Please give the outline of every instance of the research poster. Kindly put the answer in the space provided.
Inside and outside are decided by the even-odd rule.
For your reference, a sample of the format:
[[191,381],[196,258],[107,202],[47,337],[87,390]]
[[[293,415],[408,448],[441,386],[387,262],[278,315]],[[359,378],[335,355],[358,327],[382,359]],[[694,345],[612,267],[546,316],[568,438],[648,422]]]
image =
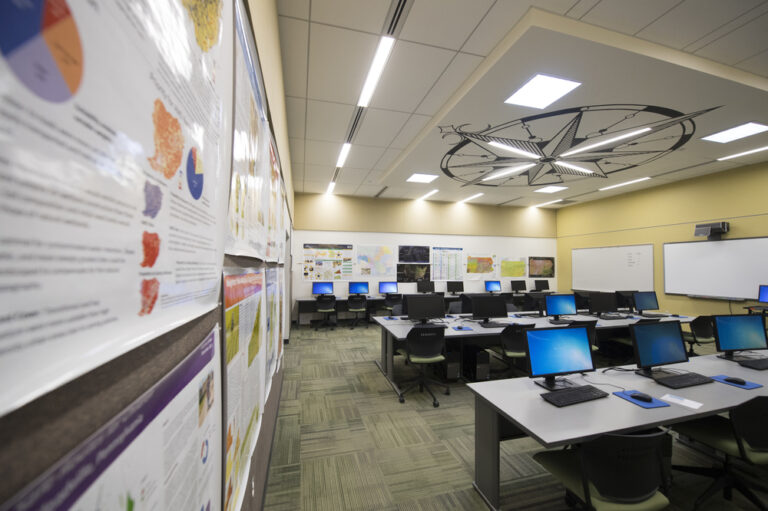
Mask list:
[[501,277],[526,277],[526,262],[525,258],[512,258],[504,257],[501,261]]
[[265,344],[267,328],[265,314],[265,276],[263,268],[243,269],[225,267],[223,280],[224,298],[224,315],[223,344],[227,407],[226,414],[224,505],[225,511],[240,510],[248,484],[248,479],[251,457],[255,449],[261,424],[264,399],[265,377]]
[[0,285],[0,415],[16,408],[140,344],[214,308],[218,302],[230,166],[232,113],[233,2],[196,0],[83,2],[59,0],[0,1]]
[[271,386],[271,380],[277,368],[277,351],[278,337],[280,334],[279,304],[278,273],[277,267],[267,267],[266,272],[267,318],[268,316],[267,325],[266,365],[266,392],[267,396]]
[[66,455],[46,473],[0,507],[5,511],[52,509],[69,509],[80,511],[108,509],[123,510],[176,509],[214,511],[221,508],[221,425],[222,405],[218,324],[199,346],[168,374],[134,402],[75,449]]
[[396,273],[395,252],[393,246],[381,245],[357,245],[357,268],[359,276],[368,277],[393,277]]
[[496,255],[468,255],[466,261],[466,266],[465,279],[472,280],[482,280],[488,278],[493,277],[497,274],[496,263]]
[[462,248],[450,247],[432,247],[432,280],[437,281],[458,281],[463,279],[463,252]]
[[270,166],[269,167],[269,181],[268,185],[269,193],[268,223],[267,250],[267,260],[271,262],[277,262],[279,257],[280,247],[280,238],[284,236],[279,224],[282,214],[282,204],[280,203],[281,191],[280,167],[277,155],[276,145],[270,134],[270,140],[268,145]]
[[303,275],[305,280],[316,281],[349,280],[353,277],[354,264],[353,264],[353,244],[303,244]]

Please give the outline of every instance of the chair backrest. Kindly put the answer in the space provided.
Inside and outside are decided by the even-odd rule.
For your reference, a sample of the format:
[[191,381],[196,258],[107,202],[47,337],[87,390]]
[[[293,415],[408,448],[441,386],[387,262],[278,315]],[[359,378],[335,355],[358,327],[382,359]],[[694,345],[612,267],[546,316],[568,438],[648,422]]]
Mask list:
[[385,297],[385,306],[391,307],[397,304],[401,304],[402,302],[402,294],[394,293],[388,293]]
[[402,314],[402,304],[398,303],[399,304],[394,304],[392,305],[391,314],[393,316],[401,316]]
[[407,350],[410,355],[422,357],[432,357],[440,355],[444,353],[445,344],[444,337],[444,329],[439,326],[417,326],[412,328],[409,332],[406,339]]
[[319,310],[327,310],[335,308],[336,298],[334,295],[318,295],[316,298],[316,308]]
[[710,339],[714,338],[714,329],[712,316],[699,316],[690,322],[690,329],[695,339]]
[[582,326],[586,327],[587,333],[588,338],[591,345],[596,345],[596,329],[597,319],[594,320],[573,320],[569,326],[573,327]]
[[448,307],[448,313],[453,314],[458,314],[462,312],[462,301],[459,300],[455,301],[449,302]]
[[663,483],[662,466],[662,443],[665,438],[666,432],[660,430],[652,433],[630,435],[605,435],[582,445],[580,454],[582,470],[586,477],[605,498],[619,502],[640,502],[652,496]]
[[768,436],[765,432],[765,420],[768,415],[768,396],[759,396],[735,408],[730,411],[730,416],[736,435],[748,443],[751,448],[758,451],[768,451]]
[[365,296],[359,295],[350,295],[347,299],[348,309],[365,309],[367,304],[367,300]]
[[511,324],[503,329],[500,335],[502,348],[506,351],[521,352],[526,352],[526,331],[536,326],[534,325]]

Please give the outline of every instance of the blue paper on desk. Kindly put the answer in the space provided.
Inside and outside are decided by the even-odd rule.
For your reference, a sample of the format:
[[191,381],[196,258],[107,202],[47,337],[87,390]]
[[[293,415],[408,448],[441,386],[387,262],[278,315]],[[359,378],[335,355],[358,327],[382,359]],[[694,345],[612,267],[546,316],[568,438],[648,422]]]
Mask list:
[[653,408],[666,407],[671,406],[667,403],[659,400],[654,397],[651,403],[637,400],[630,397],[631,394],[640,391],[632,390],[627,390],[625,391],[618,391],[613,393],[613,394],[634,404],[644,408]]
[[722,383],[733,386],[743,389],[748,390],[763,387],[763,385],[752,382],[746,381],[744,385],[741,385],[736,383],[732,383],[724,380],[729,376],[725,375],[719,375],[713,376],[711,378]]
[[454,326],[453,329],[457,331],[470,331],[474,330],[470,327],[466,326]]

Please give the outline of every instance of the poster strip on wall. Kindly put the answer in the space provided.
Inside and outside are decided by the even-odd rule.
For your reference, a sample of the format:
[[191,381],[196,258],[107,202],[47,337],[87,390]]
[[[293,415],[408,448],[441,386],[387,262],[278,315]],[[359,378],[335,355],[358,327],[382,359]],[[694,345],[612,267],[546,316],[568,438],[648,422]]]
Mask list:
[[554,278],[555,274],[555,257],[529,257],[529,277],[534,278],[534,277],[543,278]]
[[394,250],[392,246],[382,245],[357,245],[357,273],[362,276],[367,277],[393,276],[396,272]]
[[432,247],[432,280],[437,281],[457,281],[463,279],[463,252],[462,248],[448,247]]
[[353,245],[349,244],[304,244],[303,247],[304,252],[303,257],[303,275],[305,280],[316,281],[348,280],[353,277]]
[[85,441],[65,456],[44,474],[0,507],[5,511],[18,511],[28,509],[67,509],[82,510],[105,509],[191,509],[218,510],[221,506],[221,424],[222,406],[218,323],[199,346],[160,381]]
[[119,355],[214,308],[218,302],[231,147],[233,2],[210,2],[198,10],[185,2],[33,2],[0,2],[0,244],[4,252],[0,269],[0,413],[5,413]]
[[223,281],[224,295],[224,331],[223,345],[227,407],[226,414],[224,507],[225,511],[240,510],[247,487],[251,459],[260,429],[264,399],[265,377],[265,345],[267,325],[264,300],[264,269],[247,269],[225,268]]
[[496,255],[467,255],[465,279],[470,280],[480,280],[497,275],[496,274]]

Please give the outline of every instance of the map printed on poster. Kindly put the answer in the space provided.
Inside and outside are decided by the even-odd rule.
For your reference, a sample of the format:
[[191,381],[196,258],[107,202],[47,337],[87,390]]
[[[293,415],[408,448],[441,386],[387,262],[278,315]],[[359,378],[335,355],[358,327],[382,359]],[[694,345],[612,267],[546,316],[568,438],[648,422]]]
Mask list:
[[235,64],[234,68],[235,84],[234,100],[235,104],[233,141],[232,174],[229,193],[228,230],[225,249],[225,253],[254,257],[262,259],[266,258],[266,250],[270,163],[268,153],[268,126],[264,112],[263,87],[250,31],[244,30],[239,1],[236,16],[237,35],[235,45]]
[[501,277],[526,277],[526,263],[525,258],[505,258],[507,257],[501,259]]
[[302,271],[305,280],[316,281],[345,280],[351,279],[353,275],[353,245],[349,244],[304,244],[303,266]]
[[266,356],[266,394],[267,396],[271,388],[271,381],[277,367],[276,361],[277,349],[277,341],[281,322],[278,317],[279,303],[277,276],[277,267],[268,267],[266,270],[266,297],[267,301],[266,306],[267,322],[266,345],[265,358]]
[[481,280],[493,276],[497,273],[496,268],[496,255],[485,255],[479,256],[467,255],[466,266],[465,279],[472,280]]
[[395,255],[394,247],[382,245],[358,245],[357,250],[357,262],[358,274],[362,276],[391,276],[396,274]]
[[532,256],[528,258],[529,262],[529,277],[552,278],[555,276],[555,257],[534,257]]
[[226,423],[225,457],[224,510],[229,511],[240,509],[247,489],[251,457],[254,452],[261,424],[261,417],[265,396],[265,346],[267,326],[265,314],[264,269],[241,269],[225,267],[223,280],[224,298],[224,331],[223,345],[225,367],[227,414]]
[[218,300],[231,147],[232,73],[232,2],[194,0],[86,2],[31,0],[23,2],[0,2],[0,241],[4,253],[0,272],[0,413],[9,411],[164,332],[214,308]]
[[29,509],[72,509],[78,511],[102,509],[164,509],[219,510],[221,505],[221,422],[222,406],[218,323],[199,346],[161,380],[32,483],[1,506],[4,511],[19,511]]
[[462,248],[440,247],[432,247],[432,280],[437,281],[457,281],[463,279],[463,253]]
[[281,189],[280,168],[277,156],[275,141],[270,138],[269,145],[269,159],[270,163],[268,188],[269,192],[268,228],[267,247],[267,260],[277,263],[279,251],[279,238],[284,236],[279,227],[279,221],[282,214],[282,205],[279,201],[280,197]]

